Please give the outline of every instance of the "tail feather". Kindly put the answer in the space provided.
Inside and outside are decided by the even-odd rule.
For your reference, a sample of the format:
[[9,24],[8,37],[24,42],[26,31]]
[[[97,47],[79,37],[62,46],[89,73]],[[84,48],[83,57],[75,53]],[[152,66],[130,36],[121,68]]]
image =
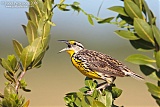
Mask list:
[[[130,69],[127,68],[125,68],[125,70],[122,70],[126,76],[129,76],[138,80],[144,80],[144,78],[137,74],[131,71]],[[124,68],[123,68],[124,69]]]
[[137,74],[132,72],[132,73],[129,74],[129,76],[131,76],[133,78],[140,80],[144,80],[144,78]]

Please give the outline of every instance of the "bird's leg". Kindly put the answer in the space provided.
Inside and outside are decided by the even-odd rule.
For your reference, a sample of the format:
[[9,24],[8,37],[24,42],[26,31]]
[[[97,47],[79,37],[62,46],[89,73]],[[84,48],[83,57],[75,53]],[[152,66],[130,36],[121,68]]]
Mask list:
[[[97,89],[100,93],[101,92],[100,89],[105,89],[108,85],[106,80],[105,82],[103,82],[97,85],[96,91]],[[91,95],[92,94],[94,90],[91,90],[86,92],[88,93],[86,94]]]
[[106,81],[97,85],[99,86],[95,89],[97,90],[104,89],[108,86],[109,86],[108,82]]
[[[97,89],[101,94],[101,91],[99,90],[103,89],[104,91],[104,89],[112,84],[113,84],[113,83],[116,78],[117,77],[112,77],[114,76],[105,78],[105,82],[103,82],[97,85],[96,91]],[[90,90],[92,91],[88,91],[87,94],[91,95],[92,94],[94,90]]]
[[[103,89],[103,91],[106,87],[110,86],[107,82],[106,80],[105,82],[103,82],[97,85],[97,86],[96,90],[100,92],[101,94],[101,89]],[[85,94],[90,95],[92,94],[94,90],[89,90],[91,91],[87,91],[87,93]]]
[[99,83],[97,89],[96,87],[97,90],[104,89],[112,84],[113,84],[113,83],[116,78],[117,77],[110,76],[112,77],[106,77],[104,80],[106,81],[100,84]]

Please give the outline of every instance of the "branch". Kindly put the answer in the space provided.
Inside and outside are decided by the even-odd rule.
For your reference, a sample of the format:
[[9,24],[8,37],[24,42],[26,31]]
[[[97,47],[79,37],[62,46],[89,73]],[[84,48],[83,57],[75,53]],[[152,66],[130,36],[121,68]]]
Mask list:
[[23,70],[16,82],[16,86],[15,89],[18,95],[18,89],[20,85],[20,82],[24,76],[26,72],[24,71]]

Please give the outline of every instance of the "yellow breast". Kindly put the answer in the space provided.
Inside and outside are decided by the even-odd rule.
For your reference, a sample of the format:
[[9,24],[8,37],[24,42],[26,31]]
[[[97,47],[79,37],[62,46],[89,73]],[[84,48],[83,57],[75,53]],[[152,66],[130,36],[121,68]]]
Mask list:
[[90,71],[89,69],[85,69],[84,64],[83,66],[83,62],[80,61],[82,60],[73,59],[75,58],[71,57],[71,60],[74,66],[84,75],[90,78],[97,79],[101,79],[101,78],[97,73],[96,71]]

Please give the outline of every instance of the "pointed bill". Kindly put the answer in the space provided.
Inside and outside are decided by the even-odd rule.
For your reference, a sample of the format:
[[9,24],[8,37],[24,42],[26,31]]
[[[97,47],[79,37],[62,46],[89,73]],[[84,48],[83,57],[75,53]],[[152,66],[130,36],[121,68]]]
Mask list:
[[59,53],[63,52],[69,49],[70,48],[65,48],[61,50],[60,49]]
[[66,43],[68,43],[68,40],[58,40],[58,41]]
[[[65,48],[61,50],[60,49],[59,53],[69,50],[69,48]],[[68,40],[57,40],[59,41],[67,44],[68,46]]]

